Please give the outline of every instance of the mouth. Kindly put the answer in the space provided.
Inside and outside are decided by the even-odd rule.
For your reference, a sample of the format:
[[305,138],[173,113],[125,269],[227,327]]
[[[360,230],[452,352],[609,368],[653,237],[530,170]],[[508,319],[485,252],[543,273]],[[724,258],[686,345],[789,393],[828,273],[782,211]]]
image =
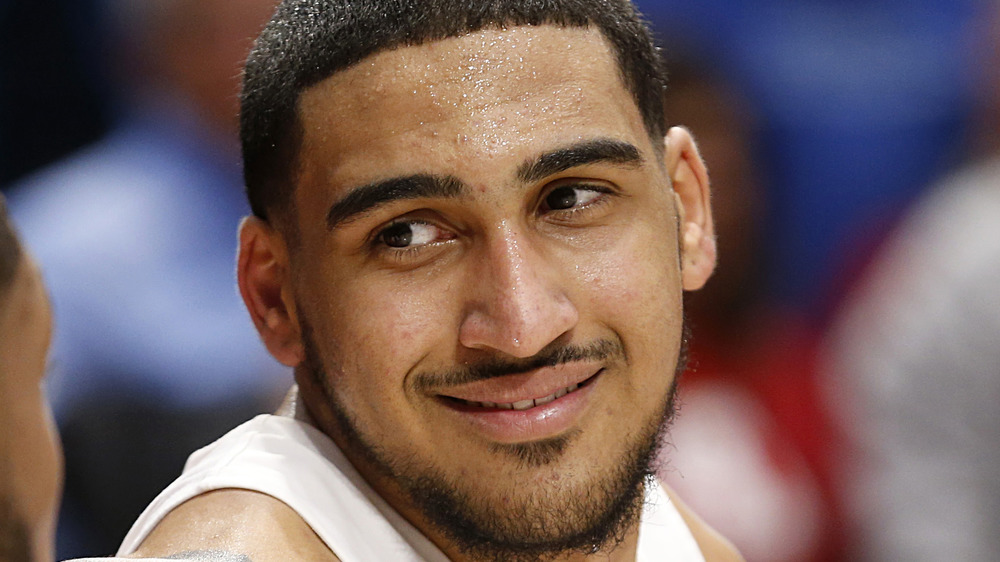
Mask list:
[[543,397],[524,399],[512,402],[500,402],[469,400],[440,394],[440,398],[453,407],[468,411],[526,411],[535,408],[548,405],[562,398],[577,392],[581,389],[593,383],[605,369],[601,369],[597,373],[582,381],[561,388]]
[[597,361],[569,361],[518,373],[484,378],[445,389],[434,396],[445,418],[477,441],[495,444],[514,444],[534,442],[568,434],[587,426],[592,413],[600,406],[599,396],[611,400],[614,396],[614,385],[604,384],[605,376],[608,367]]

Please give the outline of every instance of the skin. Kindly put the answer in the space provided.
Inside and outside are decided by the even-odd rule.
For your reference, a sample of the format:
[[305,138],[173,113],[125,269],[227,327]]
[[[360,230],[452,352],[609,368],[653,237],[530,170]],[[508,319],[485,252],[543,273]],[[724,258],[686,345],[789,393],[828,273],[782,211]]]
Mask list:
[[286,505],[266,495],[242,490],[222,490],[204,494],[181,505],[146,539],[141,548],[130,557],[137,558],[185,556],[185,558],[211,559],[207,556],[193,556],[198,552],[225,553],[231,558],[244,557],[254,562],[290,560],[305,560],[325,562],[338,560],[299,516]]
[[[617,468],[637,434],[662,412],[677,362],[682,326],[681,291],[699,289],[715,267],[715,251],[705,168],[687,131],[673,128],[664,140],[651,140],[603,39],[596,31],[545,26],[493,30],[377,54],[305,91],[299,109],[304,131],[293,216],[278,221],[279,229],[252,217],[241,226],[238,270],[241,293],[266,346],[279,361],[296,368],[296,379],[310,414],[382,496],[454,560],[471,560],[417,508],[396,481],[378,470],[343,430],[327,396],[334,392],[364,440],[378,445],[383,457],[433,469],[469,494],[495,506],[539,496],[556,507],[569,495],[580,495]],[[137,554],[149,556],[203,548],[214,537],[255,560],[280,560],[259,543],[291,532],[308,541],[276,500],[247,492],[221,491],[194,499],[165,518]],[[468,385],[443,384],[437,374],[490,361],[517,362],[562,345],[586,346],[599,341],[620,342],[623,353],[607,358],[592,358]],[[590,377],[588,386],[551,412],[554,423],[528,414],[485,426],[442,396],[501,402],[542,396],[571,381]],[[392,200],[330,222],[329,211],[364,186],[417,174],[451,177],[461,185],[455,192]],[[526,177],[525,165],[552,153],[610,140],[633,148],[637,157],[627,162],[603,158]],[[552,462],[531,466],[496,448],[567,436],[567,447]],[[257,526],[248,534],[217,513],[271,511],[289,525]],[[634,560],[638,526],[631,525],[617,549],[594,556],[602,560]],[[318,382],[304,367],[307,323],[327,379]],[[414,243],[404,249],[387,246],[401,221],[409,224]],[[692,518],[696,537],[708,553],[723,545]],[[552,205],[554,189],[577,199],[567,210]],[[573,553],[561,559],[582,560],[590,557]]]
[[0,435],[0,498],[11,510],[9,515],[19,519],[10,525],[23,525],[28,531],[34,561],[52,560],[55,521],[61,484],[62,463],[49,407],[45,401],[42,383],[51,335],[51,313],[48,298],[38,269],[31,257],[23,256],[20,261],[10,285],[0,293],[0,427],[5,428]]

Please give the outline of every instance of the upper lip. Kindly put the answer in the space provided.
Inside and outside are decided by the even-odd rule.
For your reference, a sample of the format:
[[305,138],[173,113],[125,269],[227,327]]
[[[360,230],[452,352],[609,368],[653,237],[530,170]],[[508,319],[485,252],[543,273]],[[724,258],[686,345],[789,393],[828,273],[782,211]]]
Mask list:
[[602,369],[601,365],[588,361],[577,361],[536,369],[523,373],[507,375],[463,384],[440,390],[439,395],[471,402],[478,402],[500,404],[508,404],[545,398],[586,381]]

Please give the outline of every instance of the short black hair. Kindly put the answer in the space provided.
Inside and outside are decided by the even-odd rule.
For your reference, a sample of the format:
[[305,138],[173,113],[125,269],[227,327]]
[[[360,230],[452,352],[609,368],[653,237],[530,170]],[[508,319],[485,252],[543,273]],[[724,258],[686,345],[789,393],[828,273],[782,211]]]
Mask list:
[[648,27],[629,0],[284,0],[257,40],[245,66],[240,123],[245,185],[253,214],[266,220],[271,213],[290,209],[302,129],[298,113],[298,99],[306,89],[376,53],[472,33],[483,29],[548,24],[566,27],[597,27],[613,50],[624,83],[640,111],[651,138],[658,139],[666,133],[661,99],[665,85],[664,71]]

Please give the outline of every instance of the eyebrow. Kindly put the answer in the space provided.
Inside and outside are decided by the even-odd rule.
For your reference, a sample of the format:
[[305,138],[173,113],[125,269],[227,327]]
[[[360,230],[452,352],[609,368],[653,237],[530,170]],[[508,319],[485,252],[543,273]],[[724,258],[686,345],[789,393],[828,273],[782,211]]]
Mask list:
[[451,176],[441,176],[426,174],[417,174],[378,181],[354,189],[331,207],[326,216],[327,228],[332,230],[344,223],[370,212],[376,208],[394,201],[429,197],[446,198],[454,198],[466,193],[466,186],[459,180]]
[[[332,230],[393,201],[422,198],[456,198],[468,192],[467,187],[461,180],[449,175],[416,174],[381,180],[355,188],[343,198],[331,206],[326,217],[327,229]],[[627,142],[609,138],[598,138],[547,152],[525,162],[518,167],[517,176],[522,183],[534,183],[554,174],[587,164],[606,163],[629,166],[639,166],[645,161],[638,148]]]
[[599,138],[545,153],[522,164],[518,169],[518,178],[525,183],[533,183],[555,174],[580,166],[589,164],[606,163],[629,166],[639,166],[645,161],[638,148],[630,143],[610,138]]

